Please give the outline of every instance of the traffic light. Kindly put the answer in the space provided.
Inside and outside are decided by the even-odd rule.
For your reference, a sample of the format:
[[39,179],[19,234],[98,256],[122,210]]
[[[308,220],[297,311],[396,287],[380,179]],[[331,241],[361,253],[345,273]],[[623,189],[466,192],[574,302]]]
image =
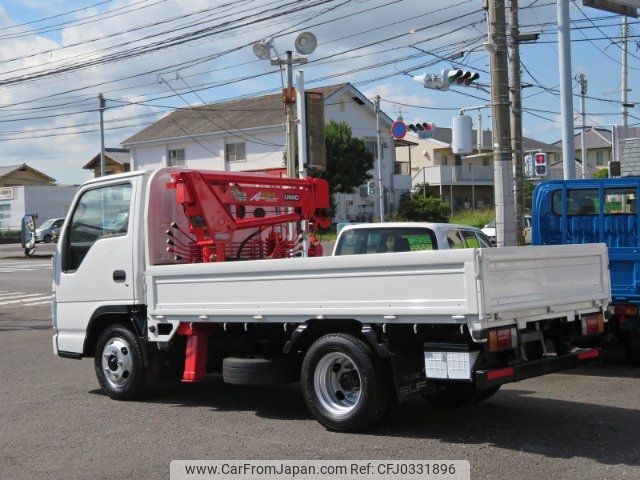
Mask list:
[[421,123],[409,124],[408,127],[409,130],[415,133],[425,131],[431,131],[433,128],[432,124],[425,122]]
[[534,161],[535,175],[538,177],[542,177],[547,175],[547,153],[536,153],[534,157]]
[[447,85],[460,85],[469,86],[472,82],[476,80],[480,77],[479,73],[475,72],[468,71],[464,71],[460,69],[448,70],[442,70],[442,78],[446,81]]
[[448,91],[450,86],[469,86],[476,80],[480,78],[479,73],[457,69],[443,69],[440,74],[424,74],[412,77],[414,80],[423,84],[424,88],[426,88],[443,91]]
[[375,186],[375,184],[376,182],[372,180],[367,183],[367,192],[368,196],[375,196],[376,191]]

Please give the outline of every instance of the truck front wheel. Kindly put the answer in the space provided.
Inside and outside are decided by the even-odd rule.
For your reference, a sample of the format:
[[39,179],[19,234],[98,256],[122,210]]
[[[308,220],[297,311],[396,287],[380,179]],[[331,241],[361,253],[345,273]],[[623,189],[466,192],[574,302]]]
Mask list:
[[313,416],[327,428],[338,431],[353,431],[360,430],[372,425],[380,419],[387,409],[389,398],[389,385],[387,371],[381,359],[374,354],[365,342],[349,334],[336,333],[323,336],[310,347],[303,362],[301,376],[301,384],[305,401]]
[[142,353],[135,335],[128,329],[120,325],[111,325],[102,332],[97,341],[94,358],[94,364],[97,377],[103,391],[112,399],[123,400],[129,400],[139,397],[145,386],[145,374]]

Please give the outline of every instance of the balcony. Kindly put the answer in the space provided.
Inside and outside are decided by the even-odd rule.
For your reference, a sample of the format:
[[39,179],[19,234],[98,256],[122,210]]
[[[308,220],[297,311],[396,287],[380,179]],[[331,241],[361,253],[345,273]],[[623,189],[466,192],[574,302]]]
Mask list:
[[424,167],[412,175],[412,184],[427,183],[430,185],[493,185],[493,166],[448,166],[438,166]]

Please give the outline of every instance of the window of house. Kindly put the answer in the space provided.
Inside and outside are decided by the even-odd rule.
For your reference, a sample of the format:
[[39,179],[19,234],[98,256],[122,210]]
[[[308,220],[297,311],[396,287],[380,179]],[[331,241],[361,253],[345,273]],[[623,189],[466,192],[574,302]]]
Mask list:
[[0,228],[8,228],[12,225],[9,224],[11,215],[10,208],[10,204],[0,204]]
[[596,154],[596,165],[601,166],[604,164],[603,153],[602,151],[597,151]]
[[185,167],[185,149],[172,149],[168,150],[167,161],[167,166],[172,167]]
[[[377,146],[377,139],[365,139],[365,145],[367,150],[373,155],[374,159],[378,159]],[[383,148],[382,157],[383,159],[384,157],[384,150]]]
[[485,158],[487,157],[483,158],[483,166],[489,166],[489,158]]
[[448,157],[446,155],[442,155],[441,160],[442,165],[448,165]]
[[340,99],[339,102],[339,111],[341,112],[345,112],[345,103],[343,99]]
[[240,142],[238,143],[230,143],[225,145],[225,157],[227,162],[231,163],[238,162],[242,162],[246,161],[246,147],[244,142]]

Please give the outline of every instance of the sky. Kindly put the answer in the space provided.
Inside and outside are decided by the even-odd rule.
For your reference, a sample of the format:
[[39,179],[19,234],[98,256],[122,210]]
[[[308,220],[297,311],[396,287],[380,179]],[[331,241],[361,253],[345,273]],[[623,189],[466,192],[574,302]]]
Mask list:
[[[27,163],[65,184],[80,183],[93,175],[82,167],[100,151],[98,95],[106,97],[105,146],[118,148],[123,141],[176,108],[280,91],[283,83],[279,69],[253,55],[251,44],[270,37],[279,55],[291,48],[298,33],[311,30],[318,38],[318,46],[303,66],[307,87],[349,82],[370,98],[381,95],[383,111],[394,119],[401,115],[407,123],[430,122],[447,128],[460,108],[488,104],[488,89],[462,87],[443,92],[424,88],[413,76],[439,73],[446,68],[462,68],[480,73],[480,86],[489,84],[489,62],[485,46],[487,26],[483,0],[4,0],[0,5],[0,166]],[[620,122],[621,50],[621,17],[582,6],[582,1],[571,2],[572,74],[584,73],[588,81],[588,125],[605,126]],[[520,33],[541,32],[538,42],[521,45],[524,118],[524,135],[551,143],[560,139],[556,2],[552,0],[519,0]],[[640,66],[639,21],[629,17],[629,101],[640,106],[640,94],[634,87],[638,84]],[[631,108],[629,124],[639,124],[640,112]],[[579,112],[578,90],[574,81],[574,111]],[[490,112],[483,109],[483,127],[490,126]],[[460,51],[464,56],[454,61],[448,59]]]

